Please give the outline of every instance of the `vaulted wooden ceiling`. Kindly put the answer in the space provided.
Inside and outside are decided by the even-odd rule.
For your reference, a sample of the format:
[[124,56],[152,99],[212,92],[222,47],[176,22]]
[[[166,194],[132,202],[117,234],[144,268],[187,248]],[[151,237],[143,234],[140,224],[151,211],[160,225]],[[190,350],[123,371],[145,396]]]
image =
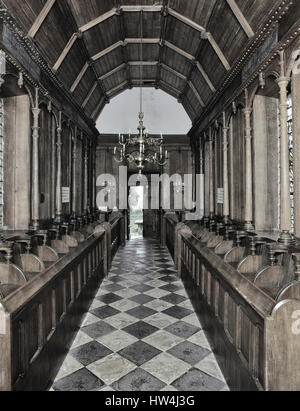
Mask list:
[[21,27],[33,41],[47,62],[89,117],[95,121],[108,101],[122,91],[140,84],[140,29],[141,11],[143,18],[143,85],[160,88],[180,100],[192,120],[199,116],[216,91],[223,83],[226,76],[248,42],[256,33],[274,6],[274,0],[29,0],[4,0],[3,2]]

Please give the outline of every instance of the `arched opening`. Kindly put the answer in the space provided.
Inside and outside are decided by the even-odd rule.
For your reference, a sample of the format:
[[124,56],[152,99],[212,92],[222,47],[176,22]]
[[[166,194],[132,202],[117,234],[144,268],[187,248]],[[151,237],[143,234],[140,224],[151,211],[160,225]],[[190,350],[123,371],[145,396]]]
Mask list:
[[[152,88],[144,88],[143,93],[143,97],[145,117],[145,125],[150,134],[178,135],[186,135],[191,128],[192,124],[190,119],[181,104],[177,102],[175,98],[163,91]],[[106,106],[97,121],[96,126],[101,134],[115,134],[122,133],[126,134],[130,131],[135,134],[138,124],[139,102],[139,92],[136,87],[131,90],[127,90],[120,94],[112,100],[110,104]]]

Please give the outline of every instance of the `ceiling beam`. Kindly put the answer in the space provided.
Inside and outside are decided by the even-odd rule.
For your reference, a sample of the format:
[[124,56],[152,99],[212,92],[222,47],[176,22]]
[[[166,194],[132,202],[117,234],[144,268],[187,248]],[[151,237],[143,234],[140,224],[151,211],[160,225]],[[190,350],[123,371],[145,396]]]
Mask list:
[[163,5],[162,3],[163,8],[161,12],[162,17],[162,21],[160,35],[160,40],[159,59],[158,57],[159,62],[156,79],[157,83],[157,87],[161,78],[161,66],[163,54],[163,46],[166,36],[168,24],[168,6],[169,0],[163,0]]
[[192,82],[193,81],[189,81],[188,84],[196,96],[199,102],[203,109],[205,106],[205,104],[202,99],[200,95]]
[[73,93],[76,89],[81,81],[84,75],[88,69],[90,64],[86,63],[77,77],[72,86],[70,90],[71,93]]
[[205,28],[198,24],[192,20],[177,12],[171,8],[168,8],[168,13],[175,18],[180,21],[196,30],[200,32],[204,32],[206,31]]
[[168,41],[166,41],[164,42],[165,46],[169,48],[186,58],[191,61],[192,61],[196,58],[194,56],[186,52],[180,48],[176,46]]
[[157,61],[131,61],[127,63],[131,66],[153,66],[158,65],[159,62]]
[[131,44],[141,44],[139,43],[146,44],[158,44],[160,43],[160,39],[158,38],[142,38],[144,39],[138,38],[126,38],[124,42],[126,44],[124,45]]
[[113,94],[117,91],[118,91],[124,87],[124,86],[128,84],[128,81],[127,80],[123,82],[117,86],[108,91],[107,90],[107,94],[111,96]]
[[100,77],[98,78],[102,81],[114,74],[120,71],[125,68],[126,68],[126,64],[124,63],[120,65],[114,69],[106,73]]
[[47,1],[37,18],[31,28],[28,33],[28,37],[34,38],[37,33],[42,25],[44,21],[50,12],[55,3],[56,0],[47,0]]
[[181,93],[180,91],[169,84],[163,80],[160,80],[160,83],[163,87],[168,89],[177,96],[177,99]]
[[89,92],[87,96],[82,104],[82,108],[85,108],[94,92],[98,86],[98,81],[96,81],[93,86]]
[[162,5],[125,5],[120,8],[125,12],[142,12],[140,11],[147,12],[161,12],[163,7]]
[[200,63],[197,60],[196,65],[199,71],[205,80],[207,84],[211,90],[212,92],[216,92],[216,90],[212,83],[207,74]]
[[211,45],[214,50],[225,68],[228,72],[231,68],[231,67],[225,56],[212,35],[212,34],[207,32],[204,36],[207,38]]
[[181,73],[175,70],[169,66],[163,63],[161,65],[162,69],[163,68],[176,76],[180,78],[184,81],[187,81],[187,77],[185,76]]
[[124,42],[122,41],[120,41],[98,53],[91,58],[91,60],[95,61],[101,58],[115,50],[115,49],[124,45]]
[[98,116],[99,118],[99,116],[103,109],[105,105],[105,98],[101,98],[98,104],[95,109],[91,115],[92,118],[95,122]]
[[226,0],[229,6],[245,32],[247,34],[248,38],[252,38],[255,34],[247,20],[237,4],[235,0]]
[[98,25],[116,15],[117,9],[118,8],[113,8],[113,9],[102,15],[98,17],[84,25],[79,28],[79,30],[83,33]]
[[[113,51],[117,48],[129,44],[139,44],[141,41],[141,39],[135,38],[128,38],[124,41],[120,41],[114,44],[106,49],[95,55],[91,58],[92,61],[96,61],[101,58]],[[181,55],[190,61],[195,61],[195,57],[169,42],[165,41],[163,44],[177,53]],[[215,91],[215,89],[206,73],[199,62],[197,62],[198,69],[201,73],[212,91]],[[160,44],[160,38],[148,38],[143,40],[143,44]],[[165,64],[164,63],[164,68],[170,71],[172,70],[174,74],[187,81],[186,77],[180,73],[175,71]],[[83,70],[78,77],[71,90],[75,87],[74,91],[78,85],[86,71]],[[157,65],[160,63],[157,61],[153,62],[143,62],[143,65]],[[105,78],[114,73],[115,70],[119,71],[123,68],[120,65],[119,68],[112,70],[114,72],[105,74],[104,73]],[[140,65],[140,62],[128,62],[128,65]],[[103,75],[99,80],[102,80]]]
[[149,6],[145,5],[137,6],[131,5],[127,5],[129,6],[123,6],[120,8],[114,8],[109,11],[106,13],[96,18],[84,25],[80,27],[80,31],[84,33],[85,32],[107,20],[114,16],[119,14],[121,12],[159,12],[162,10],[162,6],[158,5]]
[[[129,6],[131,5],[120,8],[116,7],[104,14],[98,17],[80,28],[78,33],[74,33],[55,65],[53,66],[54,71],[57,71],[74,44],[77,38],[81,36],[81,34],[97,25],[98,25],[115,15],[120,16],[124,12],[138,12],[142,11],[147,12],[161,12],[165,9],[166,10],[165,15],[169,14],[178,20],[198,31],[202,33],[204,39],[208,39],[208,40],[227,71],[231,68],[224,54],[214,39],[211,33],[206,32],[204,27],[201,26],[190,19],[170,8],[166,8],[164,5],[144,6]],[[161,40],[167,46],[190,60],[194,60],[194,56],[193,56],[172,44],[162,39],[148,39],[146,38],[142,40],[143,44],[160,44]],[[141,39],[133,39],[126,39],[115,44],[92,57],[92,60],[97,60],[112,51],[122,45],[141,43]],[[48,0],[49,3],[56,0]],[[227,0],[231,2],[234,0]]]
[[203,39],[208,39],[211,45],[215,51],[220,60],[228,72],[230,70],[230,66],[224,54],[216,42],[212,34],[207,32],[206,32],[205,28],[199,25],[192,20],[186,17],[181,14],[170,8],[168,10],[169,14],[176,18],[176,19],[180,21],[203,34]]
[[53,69],[56,73],[58,71],[68,54],[76,41],[81,35],[79,31],[78,33],[74,33],[65,47],[63,51],[57,61],[53,67]]

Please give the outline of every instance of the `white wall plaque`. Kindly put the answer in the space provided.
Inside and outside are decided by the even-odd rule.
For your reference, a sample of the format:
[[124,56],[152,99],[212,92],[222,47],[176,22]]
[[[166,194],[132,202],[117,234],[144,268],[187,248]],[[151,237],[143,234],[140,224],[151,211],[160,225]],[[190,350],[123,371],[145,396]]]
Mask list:
[[70,187],[62,187],[62,203],[70,203]]

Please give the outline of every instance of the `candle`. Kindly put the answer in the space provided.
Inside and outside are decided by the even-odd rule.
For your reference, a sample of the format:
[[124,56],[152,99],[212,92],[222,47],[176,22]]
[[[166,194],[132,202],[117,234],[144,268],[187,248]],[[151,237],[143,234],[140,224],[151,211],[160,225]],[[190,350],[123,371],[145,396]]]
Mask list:
[[168,151],[166,149],[165,154],[166,161],[168,158]]

